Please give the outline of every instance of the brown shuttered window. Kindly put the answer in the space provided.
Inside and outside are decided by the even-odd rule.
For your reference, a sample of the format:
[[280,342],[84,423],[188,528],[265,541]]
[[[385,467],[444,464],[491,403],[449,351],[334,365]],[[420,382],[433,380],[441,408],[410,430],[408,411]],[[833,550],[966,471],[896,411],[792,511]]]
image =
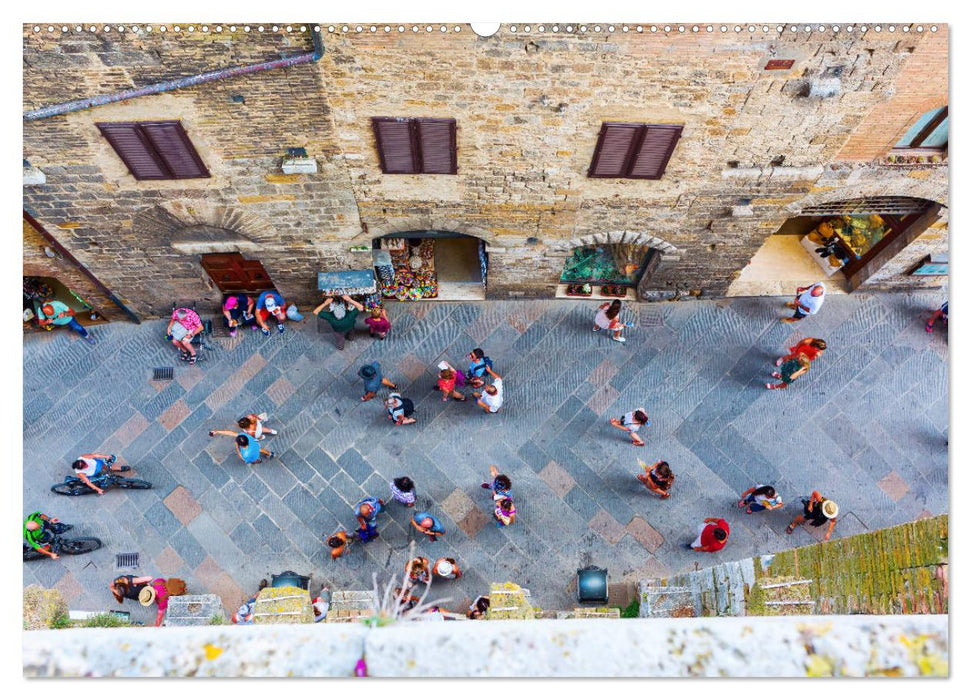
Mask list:
[[373,117],[372,122],[382,171],[387,174],[457,174],[456,123],[455,119]]
[[154,122],[132,122],[96,123],[98,128],[137,180],[152,180],[206,178],[210,175],[179,121],[158,121]]
[[662,177],[683,129],[682,125],[663,125],[603,122],[591,165],[587,177],[649,179],[656,180]]

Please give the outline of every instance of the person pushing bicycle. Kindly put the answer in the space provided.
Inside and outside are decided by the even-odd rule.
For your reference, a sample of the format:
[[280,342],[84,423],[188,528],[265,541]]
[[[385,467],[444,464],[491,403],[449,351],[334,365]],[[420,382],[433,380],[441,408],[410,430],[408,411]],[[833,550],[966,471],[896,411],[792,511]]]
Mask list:
[[67,530],[72,526],[60,522],[57,518],[52,518],[38,511],[27,516],[24,522],[23,537],[29,546],[53,559],[58,559],[59,555],[51,550],[51,545],[55,536]]
[[123,473],[129,471],[130,467],[124,466],[114,467],[116,457],[110,454],[88,453],[80,456],[72,465],[75,475],[87,486],[103,496],[104,490],[95,485],[94,481],[102,479],[109,472]]

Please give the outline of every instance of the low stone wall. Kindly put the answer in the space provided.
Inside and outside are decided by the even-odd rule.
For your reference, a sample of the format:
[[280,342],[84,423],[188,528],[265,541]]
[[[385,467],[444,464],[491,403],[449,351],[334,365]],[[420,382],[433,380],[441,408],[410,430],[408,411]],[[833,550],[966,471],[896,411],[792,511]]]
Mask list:
[[372,629],[360,624],[49,630],[23,633],[24,675],[30,677],[287,677],[350,677],[360,657],[365,656],[369,675],[384,677],[687,677],[946,676],[948,672],[948,617],[943,615],[916,616],[862,616],[629,620],[528,620],[403,623]]

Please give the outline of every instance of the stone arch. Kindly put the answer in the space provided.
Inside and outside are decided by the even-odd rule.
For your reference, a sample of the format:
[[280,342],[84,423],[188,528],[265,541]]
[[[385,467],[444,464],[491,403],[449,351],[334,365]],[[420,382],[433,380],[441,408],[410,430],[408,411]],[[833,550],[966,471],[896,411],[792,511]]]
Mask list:
[[441,219],[428,216],[415,216],[410,218],[395,219],[379,226],[369,227],[367,233],[363,232],[351,240],[350,244],[367,244],[373,239],[382,237],[392,234],[402,234],[411,232],[427,230],[438,231],[448,231],[472,236],[483,240],[488,244],[495,244],[497,236],[489,230],[452,217],[442,218]]
[[878,196],[886,197],[891,196],[922,199],[941,205],[940,218],[947,221],[947,183],[936,182],[929,178],[921,180],[907,177],[906,185],[891,189],[876,183],[858,183],[816,193],[812,193],[784,207],[790,216],[799,216],[804,209],[820,205]]
[[145,234],[148,239],[167,241],[173,247],[185,253],[199,253],[259,250],[261,243],[271,243],[276,237],[273,227],[261,217],[226,206],[198,200],[166,202],[141,211],[135,216],[133,225],[136,231]]
[[659,250],[665,257],[674,256],[679,256],[681,251],[671,244],[662,239],[643,232],[639,232],[623,230],[602,233],[590,234],[554,244],[553,249],[563,251],[568,251],[574,248],[607,244],[627,244],[647,246]]

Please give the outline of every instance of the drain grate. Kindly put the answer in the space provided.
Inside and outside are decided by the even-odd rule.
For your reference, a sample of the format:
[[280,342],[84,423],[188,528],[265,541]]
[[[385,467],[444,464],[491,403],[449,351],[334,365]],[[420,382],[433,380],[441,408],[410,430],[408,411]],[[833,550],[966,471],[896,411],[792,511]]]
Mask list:
[[169,381],[173,379],[174,375],[174,367],[157,367],[153,369],[153,381]]
[[121,553],[116,555],[116,568],[122,569],[127,568],[139,568],[139,553]]

